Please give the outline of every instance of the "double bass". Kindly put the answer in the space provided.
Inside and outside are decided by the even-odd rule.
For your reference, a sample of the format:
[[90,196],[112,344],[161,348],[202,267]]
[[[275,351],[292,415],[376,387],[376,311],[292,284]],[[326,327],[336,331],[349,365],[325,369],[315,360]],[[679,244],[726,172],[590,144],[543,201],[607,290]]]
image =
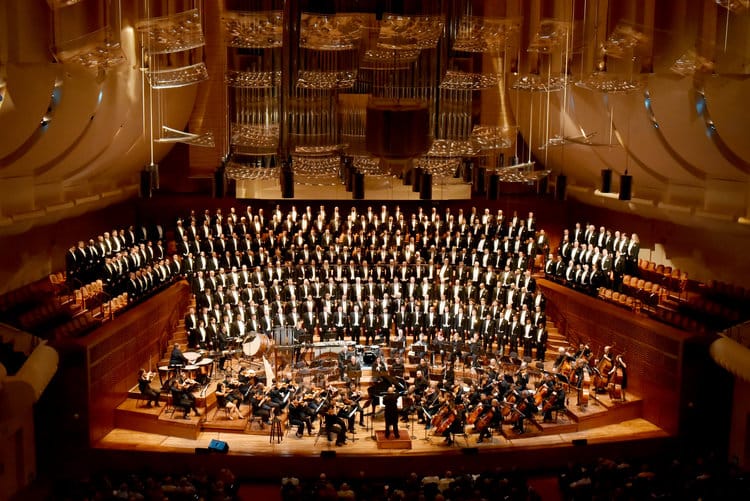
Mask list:
[[609,374],[612,368],[612,362],[607,353],[605,353],[597,363],[596,370],[593,380],[593,388],[596,393],[601,393],[605,392],[608,384]]
[[475,407],[468,415],[467,418],[467,424],[474,424],[477,420],[483,409],[483,405],[480,401]]

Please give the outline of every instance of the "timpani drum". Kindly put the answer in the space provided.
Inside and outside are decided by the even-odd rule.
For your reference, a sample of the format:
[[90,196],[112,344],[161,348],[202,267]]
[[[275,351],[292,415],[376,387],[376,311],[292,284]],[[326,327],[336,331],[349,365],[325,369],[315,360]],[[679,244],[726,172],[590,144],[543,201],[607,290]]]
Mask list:
[[373,351],[368,351],[370,350],[363,352],[362,361],[363,365],[368,366],[372,366],[375,362],[377,358],[377,354]]
[[197,360],[201,359],[201,354],[197,352],[196,352],[188,351],[190,352],[185,352],[183,355],[188,362],[187,366],[188,365],[195,365]]
[[200,376],[203,376],[209,379],[212,375],[213,369],[213,358],[203,358],[195,365],[198,367],[197,372]]
[[243,353],[247,356],[251,357],[263,355],[270,351],[271,345],[271,341],[266,335],[257,333],[250,341],[250,336],[243,342],[242,347]]
[[184,366],[182,370],[184,371],[187,377],[191,379],[195,379],[197,377],[197,373],[200,366],[193,364],[190,365],[188,365]]

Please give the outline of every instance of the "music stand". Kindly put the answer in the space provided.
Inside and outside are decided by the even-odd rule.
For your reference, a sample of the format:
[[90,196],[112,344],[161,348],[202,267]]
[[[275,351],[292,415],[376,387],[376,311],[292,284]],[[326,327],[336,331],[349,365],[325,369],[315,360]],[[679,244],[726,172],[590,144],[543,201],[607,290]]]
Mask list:
[[421,409],[426,419],[426,421],[424,431],[424,436],[422,440],[428,442],[426,443],[431,443],[431,439],[428,435],[428,429],[427,424],[431,424],[433,416],[432,417],[422,405]]

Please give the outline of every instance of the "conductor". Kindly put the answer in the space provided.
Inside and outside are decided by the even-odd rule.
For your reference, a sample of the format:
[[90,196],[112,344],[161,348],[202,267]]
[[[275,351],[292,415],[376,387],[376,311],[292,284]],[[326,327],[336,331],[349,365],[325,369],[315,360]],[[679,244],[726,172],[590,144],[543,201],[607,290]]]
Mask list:
[[386,439],[390,438],[391,427],[393,428],[394,438],[399,439],[400,437],[398,427],[398,409],[397,405],[398,399],[394,386],[390,386],[388,389],[386,394],[383,399],[385,410],[385,421],[386,425],[385,434]]

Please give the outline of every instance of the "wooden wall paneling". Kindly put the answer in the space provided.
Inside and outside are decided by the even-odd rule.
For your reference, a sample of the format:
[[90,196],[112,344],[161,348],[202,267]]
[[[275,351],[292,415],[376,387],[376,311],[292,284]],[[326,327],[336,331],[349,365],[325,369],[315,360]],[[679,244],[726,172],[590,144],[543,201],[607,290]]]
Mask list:
[[624,354],[624,359],[628,366],[628,390],[638,394],[643,398],[644,417],[672,434],[676,434],[679,429],[680,400],[682,392],[683,346],[693,335],[673,328],[585,295],[541,278],[538,282],[548,300],[548,305],[553,305],[549,310],[549,318],[554,321],[562,334],[575,343],[581,342],[588,343],[594,353],[601,353],[604,345],[612,345],[614,354]]

